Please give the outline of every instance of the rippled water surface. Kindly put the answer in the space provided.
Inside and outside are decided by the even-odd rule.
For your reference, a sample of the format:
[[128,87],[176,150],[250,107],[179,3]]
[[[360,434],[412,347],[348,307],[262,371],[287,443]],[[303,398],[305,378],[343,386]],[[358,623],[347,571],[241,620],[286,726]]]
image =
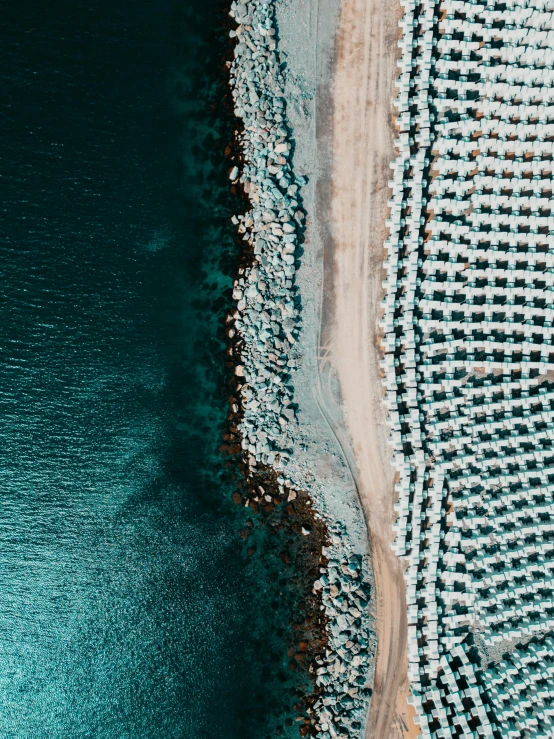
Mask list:
[[[255,585],[239,543],[237,514],[230,502],[232,486],[217,451],[227,406],[222,348],[217,336],[225,306],[234,246],[226,224],[232,208],[221,151],[227,133],[217,108],[223,96],[217,81],[222,52],[221,17],[215,0],[90,0],[9,0],[2,13],[4,106],[1,143],[2,199],[0,363],[1,457],[0,554],[0,735],[1,739],[147,738],[225,739],[259,737],[267,707],[259,676],[268,670],[255,643],[251,621],[278,610]],[[284,660],[278,648],[271,665]]]

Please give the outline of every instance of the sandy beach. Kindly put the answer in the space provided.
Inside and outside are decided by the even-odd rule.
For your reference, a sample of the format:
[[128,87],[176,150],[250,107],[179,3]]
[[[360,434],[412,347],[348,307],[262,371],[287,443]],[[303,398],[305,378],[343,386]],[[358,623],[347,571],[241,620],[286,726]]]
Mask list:
[[417,735],[419,730],[413,722],[413,709],[407,703],[409,688],[407,680],[407,620],[405,590],[401,564],[391,551],[394,493],[394,471],[391,463],[381,381],[379,335],[380,302],[383,296],[385,223],[388,213],[390,162],[393,158],[395,133],[392,102],[394,98],[399,31],[400,5],[379,0],[342,0],[336,47],[335,70],[332,92],[332,174],[330,198],[331,248],[327,249],[325,272],[326,284],[332,296],[331,310],[327,314],[327,326],[322,335],[327,356],[333,365],[339,382],[343,408],[355,469],[356,479],[370,534],[377,597],[376,616],[378,644],[374,694],[366,732],[367,739],[390,739]]
[[[297,103],[289,107],[297,146],[295,155],[300,171],[307,173],[311,183],[303,190],[307,214],[306,251],[297,277],[304,301],[303,368],[296,379],[295,397],[300,398],[301,425],[317,443],[308,442],[305,459],[334,455],[332,443],[323,437],[322,413],[338,445],[336,458],[346,461],[351,475],[323,481],[324,508],[335,518],[344,520],[354,535],[358,497],[362,504],[369,533],[375,590],[371,605],[377,636],[374,691],[367,723],[366,739],[405,739],[419,735],[419,727],[413,722],[414,709],[408,705],[407,654],[407,610],[402,566],[392,552],[395,472],[392,465],[380,364],[379,322],[381,313],[384,250],[391,170],[396,132],[393,114],[401,5],[380,0],[313,0],[288,4],[281,17],[279,26],[291,73],[288,96]],[[314,358],[317,368],[311,362],[313,340]]]

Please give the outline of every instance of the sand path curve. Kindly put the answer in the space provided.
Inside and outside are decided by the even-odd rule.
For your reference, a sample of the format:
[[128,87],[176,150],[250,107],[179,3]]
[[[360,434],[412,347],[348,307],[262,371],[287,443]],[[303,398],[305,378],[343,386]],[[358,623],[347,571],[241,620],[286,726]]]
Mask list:
[[[387,202],[390,196],[388,185],[395,133],[392,116],[401,5],[387,0],[342,0],[336,50],[334,83],[332,93],[332,164],[329,212],[319,214],[330,221],[331,248],[326,250],[324,290],[332,296],[332,307],[327,317],[320,350],[319,402],[351,465],[367,520],[371,541],[376,583],[376,606],[378,644],[374,694],[365,739],[396,739],[418,735],[418,728],[413,722],[413,709],[407,705],[407,622],[405,589],[401,566],[390,548],[392,537],[394,472],[391,464],[380,371],[379,326],[384,254],[383,243],[386,238]],[[347,429],[342,428],[332,407],[334,402],[329,372],[337,376]]]

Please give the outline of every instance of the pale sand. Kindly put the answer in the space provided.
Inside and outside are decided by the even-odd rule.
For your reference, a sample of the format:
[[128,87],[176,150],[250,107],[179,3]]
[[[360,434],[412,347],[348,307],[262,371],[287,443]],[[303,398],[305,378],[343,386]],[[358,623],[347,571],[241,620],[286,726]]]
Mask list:
[[392,0],[342,0],[336,52],[333,94],[332,141],[333,158],[330,212],[334,262],[332,268],[333,314],[327,330],[326,349],[339,379],[344,412],[357,468],[356,478],[370,533],[376,583],[378,644],[374,695],[367,728],[367,739],[399,739],[418,735],[420,729],[413,723],[414,709],[407,704],[409,689],[407,678],[407,619],[405,589],[401,565],[391,552],[394,493],[394,472],[391,463],[381,377],[378,321],[381,315],[384,244],[387,235],[385,220],[388,214],[390,163],[394,155],[393,143],[395,136],[392,101],[396,90],[394,83],[397,73],[400,4]]

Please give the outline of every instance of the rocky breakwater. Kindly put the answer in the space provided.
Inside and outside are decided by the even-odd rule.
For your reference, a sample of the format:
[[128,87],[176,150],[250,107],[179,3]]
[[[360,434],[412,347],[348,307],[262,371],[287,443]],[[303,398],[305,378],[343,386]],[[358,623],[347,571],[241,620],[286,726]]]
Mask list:
[[295,264],[299,232],[304,216],[297,196],[302,179],[294,179],[290,162],[291,148],[285,123],[285,102],[282,95],[283,79],[277,56],[272,4],[266,2],[233,4],[230,12],[239,25],[232,33],[237,40],[231,74],[236,117],[243,120],[244,128],[238,137],[243,157],[242,171],[235,165],[230,172],[230,180],[240,183],[252,206],[248,212],[233,219],[252,253],[248,265],[240,268],[232,297],[237,301],[230,335],[239,334],[242,364],[236,366],[243,417],[241,422],[242,448],[247,454],[248,466],[253,468],[260,463],[282,468],[289,454],[282,446],[284,432],[295,417],[289,380],[297,361],[289,355],[296,340],[300,315],[294,296]]
[[368,711],[373,674],[371,667],[376,650],[376,639],[369,615],[371,591],[371,576],[367,561],[351,551],[346,533],[339,525],[330,524],[330,545],[322,550],[328,561],[327,567],[321,569],[321,575],[314,585],[314,591],[322,594],[322,606],[326,615],[329,638],[327,649],[316,660],[316,683],[322,690],[313,708],[317,716],[317,736],[323,739],[357,737],[362,735]]
[[[241,456],[246,482],[244,494],[237,493],[237,500],[254,508],[272,508],[294,500],[301,488],[305,496],[306,480],[297,480],[288,467],[297,425],[292,379],[301,357],[299,338],[301,311],[295,277],[304,220],[299,188],[307,181],[294,175],[292,165],[293,147],[286,121],[285,80],[278,54],[274,1],[266,0],[231,4],[230,15],[238,25],[229,32],[235,43],[230,75],[235,115],[242,124],[236,134],[241,157],[228,172],[231,182],[246,195],[248,211],[233,218],[243,242],[243,260],[233,287],[235,307],[228,318],[227,333],[231,341],[230,353],[234,363],[235,388],[231,403],[231,428],[226,440],[230,451]],[[373,658],[375,647],[369,611],[371,589],[369,563],[355,554],[342,525],[317,512],[317,495],[314,495],[314,526],[302,526],[300,536],[311,537],[319,530],[320,552],[313,555],[321,573],[311,591],[315,606],[323,616],[325,638],[307,669],[314,684],[314,697],[308,703],[307,716],[299,727],[302,737],[310,734],[324,739],[362,736],[371,688]]]

